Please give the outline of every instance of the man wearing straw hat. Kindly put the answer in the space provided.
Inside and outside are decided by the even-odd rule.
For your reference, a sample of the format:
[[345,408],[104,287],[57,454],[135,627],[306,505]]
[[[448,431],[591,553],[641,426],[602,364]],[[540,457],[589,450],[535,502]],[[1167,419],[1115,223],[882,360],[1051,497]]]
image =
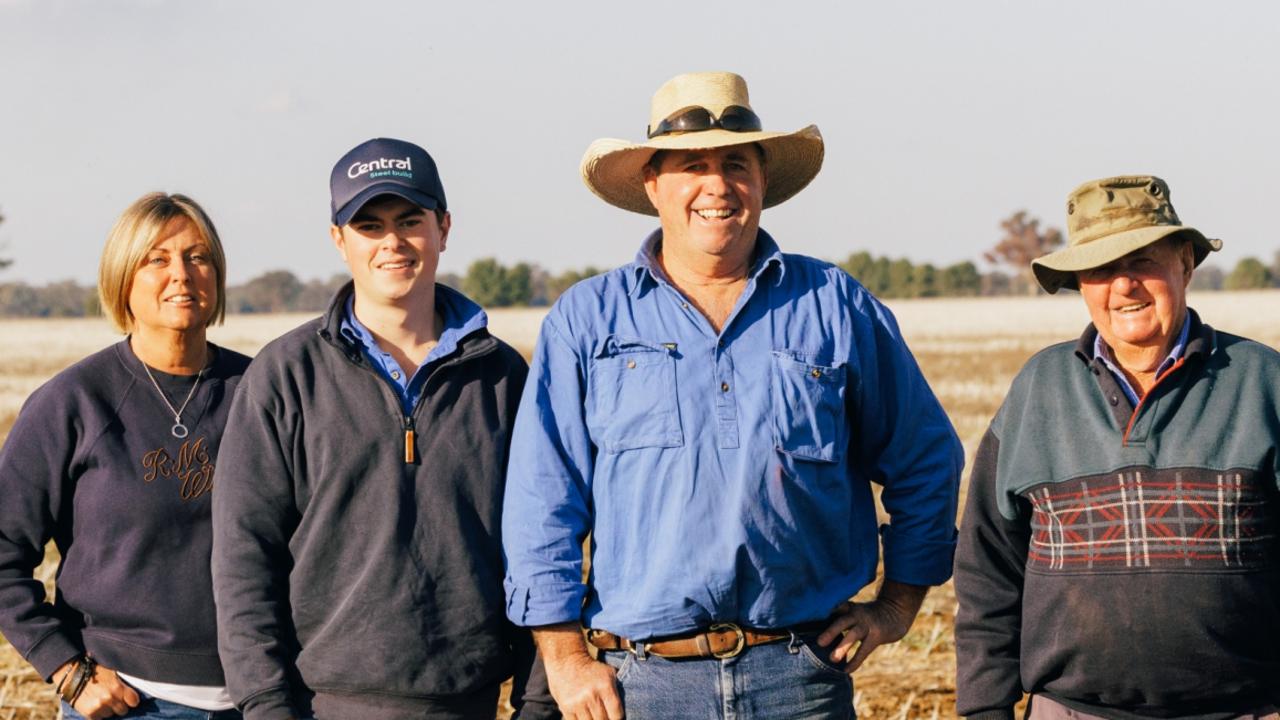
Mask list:
[[[634,263],[576,285],[561,297],[544,322],[514,432],[503,521],[509,618],[533,629],[546,661],[551,691],[568,718],[823,718],[852,717],[851,671],[877,646],[904,636],[928,588],[950,577],[958,477],[964,459],[956,435],[901,338],[892,315],[849,276],[829,263],[785,253],[759,225],[762,209],[783,202],[807,186],[822,165],[823,141],[814,125],[792,133],[766,132],[751,107],[743,79],[727,72],[678,75],[654,95],[646,143],[600,140],[589,147],[581,167],[587,187],[613,206],[659,218],[661,227],[643,242]],[[873,602],[847,602],[875,577],[882,536],[886,577]],[[878,533],[872,484],[878,484],[891,521]],[[583,541],[591,533],[591,577],[583,583]],[[590,658],[581,629],[600,652],[599,662]]]
[[1038,282],[1051,294],[1064,287],[1079,290],[1092,320],[1079,340],[1052,346],[1033,357],[1017,377],[979,447],[969,487],[956,565],[958,712],[974,718],[1010,718],[1024,691],[1032,694],[1030,718],[1280,718],[1273,703],[1280,699],[1280,556],[1277,552],[1277,487],[1280,482],[1280,356],[1269,347],[1210,328],[1185,302],[1192,269],[1222,244],[1179,222],[1165,181],[1151,176],[1124,176],[1084,183],[1068,197],[1069,247],[1032,262]]

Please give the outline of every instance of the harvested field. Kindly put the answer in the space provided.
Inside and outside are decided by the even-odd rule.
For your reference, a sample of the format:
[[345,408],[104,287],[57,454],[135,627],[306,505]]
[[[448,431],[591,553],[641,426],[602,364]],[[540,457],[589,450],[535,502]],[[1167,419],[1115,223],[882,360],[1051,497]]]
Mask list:
[[[923,370],[959,432],[969,459],[1015,373],[1031,354],[1052,343],[1076,338],[1088,320],[1080,296],[1066,292],[1063,297],[1039,298],[919,300],[889,303]],[[932,591],[910,634],[895,646],[880,649],[855,676],[857,714],[862,718],[948,718],[954,716],[954,653],[951,628],[956,604],[951,584]],[[26,395],[58,370],[118,338],[102,320],[8,321],[0,321],[0,437],[6,434]],[[1190,302],[1207,322],[1220,329],[1248,336],[1280,349],[1280,291],[1192,295]],[[52,693],[6,643],[0,643],[0,720],[51,718],[57,715]],[[231,316],[227,325],[211,332],[212,341],[252,354],[270,339],[301,322],[306,316]],[[532,349],[542,310],[492,311],[491,324],[494,333],[527,353]],[[38,572],[47,583],[52,581],[53,563],[47,561]]]

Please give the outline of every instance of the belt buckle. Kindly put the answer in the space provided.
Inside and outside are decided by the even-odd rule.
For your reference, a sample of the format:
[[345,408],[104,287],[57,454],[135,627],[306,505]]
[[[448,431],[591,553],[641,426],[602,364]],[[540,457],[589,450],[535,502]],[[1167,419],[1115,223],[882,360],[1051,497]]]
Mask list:
[[737,656],[746,648],[746,639],[745,634],[741,627],[733,623],[714,623],[709,627],[708,632],[712,633],[724,631],[733,631],[736,635],[736,643],[734,647],[727,651],[718,653],[712,649],[711,653],[712,657],[719,659],[729,659]]

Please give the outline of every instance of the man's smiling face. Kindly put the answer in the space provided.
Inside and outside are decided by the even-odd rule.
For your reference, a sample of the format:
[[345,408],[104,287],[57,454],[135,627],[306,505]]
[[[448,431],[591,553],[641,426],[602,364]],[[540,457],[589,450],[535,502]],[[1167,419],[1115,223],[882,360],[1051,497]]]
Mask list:
[[447,213],[439,221],[434,211],[426,210],[398,196],[384,195],[375,198],[362,207],[343,227],[331,227],[331,235],[353,277],[357,299],[371,304],[409,307],[418,302],[417,293],[433,292],[439,254],[444,251],[450,224],[450,217]]
[[658,211],[662,226],[664,245],[679,245],[685,251],[721,256],[750,251],[754,246],[759,225],[766,182],[760,149],[753,145],[735,145],[715,149],[664,151],[658,160],[645,168],[645,187],[650,200]]
[[1132,252],[1106,265],[1077,273],[1077,281],[1095,326],[1108,346],[1118,352],[1140,349],[1168,349],[1179,332],[1186,312],[1186,291],[1194,265],[1192,243],[1174,238],[1168,238]]

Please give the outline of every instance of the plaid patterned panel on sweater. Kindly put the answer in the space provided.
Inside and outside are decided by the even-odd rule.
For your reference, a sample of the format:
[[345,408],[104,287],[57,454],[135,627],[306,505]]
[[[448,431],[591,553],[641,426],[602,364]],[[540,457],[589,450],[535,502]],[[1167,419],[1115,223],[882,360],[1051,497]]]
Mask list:
[[1214,471],[1192,468],[1167,469],[1131,468],[1106,476],[1098,476],[1039,486],[1023,493],[1033,506],[1028,566],[1041,571],[1099,569],[1164,569],[1187,568],[1253,569],[1267,563],[1268,549],[1275,541],[1275,511],[1268,493],[1258,485],[1259,474],[1248,470]]

